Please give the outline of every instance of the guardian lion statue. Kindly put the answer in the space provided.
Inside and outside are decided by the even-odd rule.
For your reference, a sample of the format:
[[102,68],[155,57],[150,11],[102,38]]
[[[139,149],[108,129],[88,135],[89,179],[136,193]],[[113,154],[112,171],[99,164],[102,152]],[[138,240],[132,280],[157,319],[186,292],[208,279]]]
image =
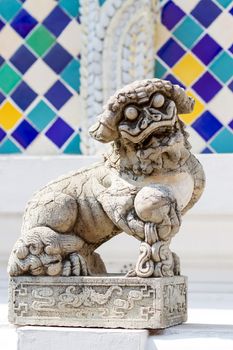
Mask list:
[[111,143],[111,150],[104,155],[104,160],[87,168],[75,171],[57,179],[38,191],[29,202],[24,213],[21,236],[16,243],[10,257],[8,271],[11,276],[28,275],[72,276],[82,276],[106,273],[106,268],[100,256],[95,251],[99,246],[121,232],[125,232],[141,241],[139,256],[134,269],[128,272],[128,276],[151,277],[172,276],[180,273],[178,256],[169,249],[172,237],[180,230],[181,218],[199,199],[204,189],[205,178],[202,166],[192,153],[184,123],[179,118],[178,114],[192,112],[194,102],[181,87],[159,79],[149,79],[135,82],[119,90],[108,101],[96,124],[91,127],[90,134],[96,140],[103,143]]

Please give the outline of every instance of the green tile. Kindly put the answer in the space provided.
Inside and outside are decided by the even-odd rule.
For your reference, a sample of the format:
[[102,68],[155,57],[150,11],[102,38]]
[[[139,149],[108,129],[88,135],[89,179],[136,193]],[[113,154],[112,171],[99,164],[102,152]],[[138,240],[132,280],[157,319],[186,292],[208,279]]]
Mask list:
[[233,153],[233,134],[229,129],[225,128],[214,138],[210,145],[217,153]]
[[224,7],[224,8],[228,7],[228,5],[232,3],[232,0],[216,0],[217,2],[218,3]]
[[7,94],[9,94],[13,89],[19,82],[21,79],[20,75],[13,70],[6,62],[0,69],[0,87],[3,92]]
[[167,70],[161,63],[159,60],[155,60],[154,75],[155,78],[162,78],[165,74]]
[[79,15],[79,11],[80,5],[79,0],[59,0],[59,6],[64,10],[71,16],[76,17]]
[[80,136],[81,135],[76,135],[71,141],[66,148],[65,148],[63,152],[66,154],[82,154],[80,146],[81,141]]
[[188,48],[191,48],[203,31],[200,25],[195,21],[191,18],[187,16],[181,23],[173,33],[174,36]]
[[40,101],[32,111],[27,116],[36,127],[39,131],[41,131],[53,120],[56,115],[56,114],[44,101]]
[[27,40],[27,43],[33,51],[37,53],[40,56],[42,56],[51,46],[54,42],[55,41],[55,37],[42,25],[41,25],[35,29]]
[[230,79],[233,77],[233,59],[228,53],[224,51],[217,57],[210,67],[210,69],[221,81],[225,83]]
[[74,89],[74,90],[79,92],[80,88],[80,62],[74,59],[67,65],[67,66],[63,71],[61,75],[62,79],[70,86]]
[[18,1],[14,0],[0,0],[0,14],[5,20],[9,21],[14,17],[21,7],[22,6]]
[[10,139],[6,139],[2,144],[1,142],[0,149],[0,154],[8,154],[21,153],[21,151]]

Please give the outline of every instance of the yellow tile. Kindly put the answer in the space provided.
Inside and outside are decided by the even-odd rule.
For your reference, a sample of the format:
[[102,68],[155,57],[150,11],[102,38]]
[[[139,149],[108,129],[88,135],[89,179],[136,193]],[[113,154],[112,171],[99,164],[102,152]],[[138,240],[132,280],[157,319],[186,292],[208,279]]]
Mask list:
[[10,130],[17,122],[20,119],[22,115],[20,111],[15,108],[8,100],[0,109],[0,125],[3,129],[8,130]]
[[204,66],[195,58],[189,53],[188,53],[174,66],[173,70],[172,70],[176,77],[182,81],[186,86],[189,86],[193,81],[199,77],[204,70]]
[[183,114],[179,116],[182,121],[186,124],[190,124],[198,117],[199,117],[204,110],[205,108],[204,104],[190,91],[187,92],[187,93],[189,96],[194,98],[195,102],[194,109],[192,113],[187,114]]

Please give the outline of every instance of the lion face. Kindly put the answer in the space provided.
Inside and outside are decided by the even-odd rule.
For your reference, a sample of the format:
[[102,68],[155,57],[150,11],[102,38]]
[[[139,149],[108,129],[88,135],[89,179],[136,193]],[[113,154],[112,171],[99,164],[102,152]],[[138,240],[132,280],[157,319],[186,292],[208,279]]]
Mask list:
[[122,138],[130,141],[136,144],[141,143],[148,143],[150,140],[152,135],[157,134],[157,135],[170,133],[177,119],[177,111],[175,103],[171,100],[167,98],[161,93],[155,93],[146,103],[144,99],[143,104],[135,104],[127,105],[123,111],[123,115],[121,120],[118,126],[118,130]]

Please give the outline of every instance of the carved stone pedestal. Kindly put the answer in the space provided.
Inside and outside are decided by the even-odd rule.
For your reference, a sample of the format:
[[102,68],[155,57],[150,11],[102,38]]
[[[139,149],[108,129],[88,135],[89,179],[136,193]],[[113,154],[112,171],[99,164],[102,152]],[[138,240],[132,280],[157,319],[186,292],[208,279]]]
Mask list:
[[27,276],[11,278],[9,286],[9,321],[18,325],[70,326],[75,327],[136,328],[134,329],[147,328],[154,329],[167,327],[185,322],[187,318],[187,282],[185,277],[180,276],[165,278],[149,278],[127,277],[119,275],[110,275],[106,276],[86,277],[35,277]]

